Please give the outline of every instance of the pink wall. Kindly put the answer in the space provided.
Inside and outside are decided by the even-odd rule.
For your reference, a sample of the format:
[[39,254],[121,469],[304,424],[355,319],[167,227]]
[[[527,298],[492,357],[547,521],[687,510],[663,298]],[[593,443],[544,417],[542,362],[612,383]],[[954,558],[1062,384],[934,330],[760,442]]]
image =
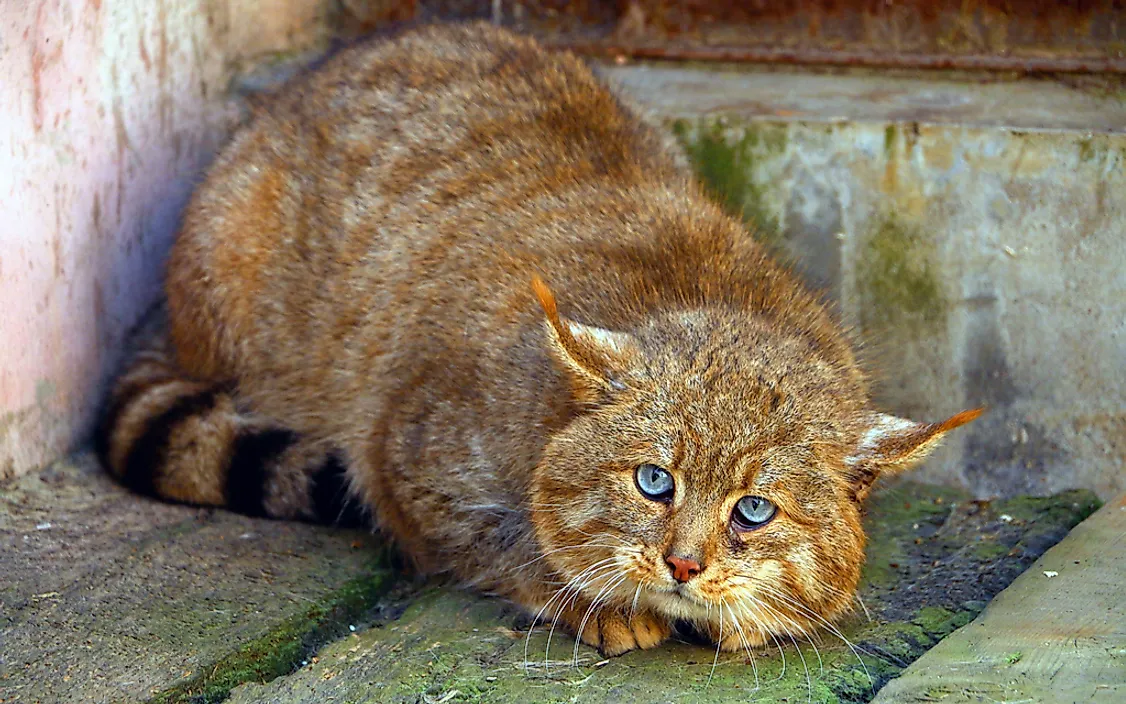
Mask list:
[[322,35],[324,0],[26,0],[0,2],[0,481],[48,462],[84,439],[124,333],[158,293],[164,255],[192,185],[235,120],[238,111],[225,95],[233,71],[249,58],[310,43]]

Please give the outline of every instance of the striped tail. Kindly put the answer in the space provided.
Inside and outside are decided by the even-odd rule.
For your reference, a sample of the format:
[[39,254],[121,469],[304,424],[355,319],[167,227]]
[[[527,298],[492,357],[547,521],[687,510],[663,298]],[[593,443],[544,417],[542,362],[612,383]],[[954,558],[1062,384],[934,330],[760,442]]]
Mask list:
[[180,503],[224,507],[252,516],[306,520],[355,527],[372,525],[368,512],[351,492],[342,455],[284,428],[239,411],[233,391],[224,386],[189,379],[172,363],[161,334],[135,355],[123,376],[117,381],[95,437],[96,451],[103,465],[126,486],[138,493]]

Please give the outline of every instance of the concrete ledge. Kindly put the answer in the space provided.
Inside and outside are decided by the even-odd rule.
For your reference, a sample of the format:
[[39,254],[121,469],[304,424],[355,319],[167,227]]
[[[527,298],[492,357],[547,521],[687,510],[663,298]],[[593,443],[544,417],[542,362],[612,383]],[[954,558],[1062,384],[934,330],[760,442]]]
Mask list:
[[1081,486],[1110,499],[1126,489],[1126,278],[1126,201],[1113,195],[1126,190],[1126,100],[1045,81],[984,83],[978,78],[943,75],[900,77],[640,66],[605,70],[624,92],[673,126],[704,180],[730,212],[741,215],[764,240],[832,298],[863,341],[870,367],[877,372],[879,402],[894,413],[934,421],[966,407],[987,406],[989,414],[946,443],[918,474],[925,481],[963,486],[979,497],[1045,494]]
[[1126,495],[1108,504],[1069,534],[996,598],[978,619],[951,635],[885,687],[874,701],[878,704],[909,704],[917,702],[942,702],[949,704],[989,701],[1020,702],[1104,702],[1108,704],[1126,701],[1126,562],[1121,558],[1126,550]]
[[1126,133],[1126,92],[1112,82],[1108,88],[1096,83],[1085,89],[1056,80],[1008,79],[995,74],[836,71],[814,72],[798,69],[756,67],[752,65],[695,67],[644,64],[626,67],[605,67],[603,73],[627,92],[643,98],[645,104],[664,115],[675,118],[722,116],[737,120],[758,119],[809,122],[911,122],[1034,131],[1058,131],[1113,134]]

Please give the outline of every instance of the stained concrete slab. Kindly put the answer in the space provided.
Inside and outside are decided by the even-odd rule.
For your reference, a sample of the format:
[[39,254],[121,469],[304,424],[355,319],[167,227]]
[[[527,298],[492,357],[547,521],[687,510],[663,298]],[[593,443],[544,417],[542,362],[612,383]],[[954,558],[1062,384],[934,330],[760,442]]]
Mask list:
[[0,480],[41,468],[85,441],[128,331],[158,295],[165,257],[192,189],[241,115],[227,89],[239,66],[281,52],[289,53],[324,44],[335,0],[121,0],[60,3],[56,0],[0,2],[0,170],[3,309],[0,318]]
[[874,701],[878,704],[912,704],[918,702],[941,702],[948,704],[987,702],[1117,703],[1126,701],[1126,564],[1121,557],[1126,549],[1126,494],[1101,509],[1050,550],[993,601],[978,619],[951,635],[885,687]]
[[763,119],[802,122],[911,122],[1020,130],[1126,134],[1126,92],[1121,82],[1057,78],[1032,79],[996,73],[839,70],[816,71],[747,65],[690,65],[663,63],[605,67],[602,72],[625,91],[642,99],[644,104],[663,115],[675,118],[721,116],[736,120]]
[[21,478],[0,490],[0,702],[139,702],[169,687],[230,673],[234,657],[243,649],[248,658],[236,680],[288,671],[296,654],[340,631],[342,621],[366,612],[387,583],[387,573],[379,567],[377,546],[371,535],[298,524],[252,519],[225,512],[170,505],[135,496],[114,484],[88,453]]

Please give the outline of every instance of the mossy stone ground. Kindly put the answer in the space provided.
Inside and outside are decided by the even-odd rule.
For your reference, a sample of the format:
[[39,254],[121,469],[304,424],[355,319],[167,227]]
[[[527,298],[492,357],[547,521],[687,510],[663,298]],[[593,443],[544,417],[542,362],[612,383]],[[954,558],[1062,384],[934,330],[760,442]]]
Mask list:
[[608,660],[564,635],[540,627],[528,636],[525,619],[506,604],[433,584],[419,589],[399,618],[377,624],[325,648],[293,675],[265,684],[248,684],[236,689],[229,701],[241,704],[264,701],[300,704],[329,701],[362,703],[389,702],[859,702],[868,701],[880,686],[935,643],[974,618],[987,602],[1038,556],[1099,505],[1088,492],[1071,492],[1048,498],[1023,498],[995,503],[970,501],[957,491],[903,481],[882,491],[872,503],[867,521],[871,537],[869,567],[862,595],[865,609],[842,625],[843,638],[826,633],[810,642],[784,640],[775,648],[744,654],[720,654],[701,644],[675,641],[652,651],[636,652]]
[[1074,525],[1096,509],[1099,502],[1088,492],[1072,492],[1049,498],[1023,498],[994,504],[969,501],[959,492],[905,481],[884,490],[873,502],[867,519],[871,536],[870,561],[862,597],[866,609],[842,625],[844,639],[827,633],[810,642],[782,640],[779,648],[716,657],[711,647],[677,640],[658,649],[607,660],[563,634],[541,627],[528,634],[526,618],[502,601],[484,598],[440,585],[404,585],[388,601],[406,606],[395,619],[375,619],[370,625],[310,656],[295,674],[266,683],[237,687],[229,701],[243,703],[266,701],[289,704],[323,702],[610,702],[716,702],[777,701],[866,702],[885,681],[946,635],[972,620],[991,598]]
[[991,503],[969,501],[957,491],[907,482],[885,488],[871,504],[867,521],[871,539],[862,610],[840,626],[853,647],[827,632],[811,642],[782,640],[779,648],[717,657],[708,646],[676,640],[660,648],[607,660],[561,633],[541,627],[527,634],[527,619],[508,604],[437,583],[416,581],[395,568],[385,549],[369,535],[158,503],[128,494],[104,477],[87,455],[21,479],[0,491],[0,538],[2,542],[0,697],[1,702],[85,702],[89,701],[230,702],[587,702],[868,701],[879,686],[943,637],[970,620],[1024,568],[1096,508],[1098,500],[1085,491]]
[[132,702],[145,700],[172,687],[218,700],[234,685],[250,679],[265,679],[289,672],[309,650],[347,631],[348,621],[371,612],[393,581],[381,558],[380,545],[371,535],[292,523],[255,520],[227,512],[171,505],[137,497],[112,482],[89,454],[82,454],[0,487],[0,702]]

